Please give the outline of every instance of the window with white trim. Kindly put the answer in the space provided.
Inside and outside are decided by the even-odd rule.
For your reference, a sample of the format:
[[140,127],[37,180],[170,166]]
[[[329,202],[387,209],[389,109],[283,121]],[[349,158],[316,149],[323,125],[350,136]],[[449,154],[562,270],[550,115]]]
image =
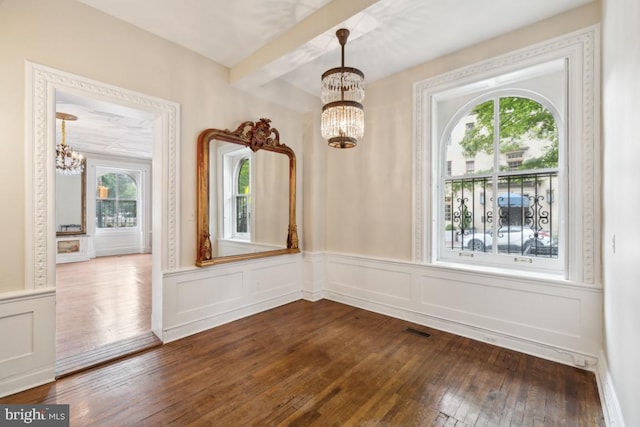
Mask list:
[[238,235],[248,235],[249,231],[249,220],[250,212],[249,207],[251,198],[250,187],[250,162],[249,158],[243,158],[238,165],[237,171],[234,176],[234,191],[233,198],[235,199],[234,210],[234,215],[235,233]]
[[136,180],[131,171],[123,170],[115,170],[102,168],[98,168],[96,196],[96,228],[101,229],[110,229],[133,228],[138,227],[138,206],[139,192]]
[[223,227],[222,234],[224,239],[229,239],[251,241],[252,223],[252,196],[251,192],[252,172],[252,156],[249,148],[243,148],[227,151],[222,154],[223,210]]
[[[559,134],[557,120],[559,113],[553,106],[546,107],[533,98],[543,99],[542,95],[531,92],[526,97],[510,88],[496,93],[490,90],[474,100],[470,109],[466,105],[457,114],[465,114],[443,137],[447,143],[441,144],[440,155],[453,165],[454,174],[441,173],[439,186],[443,191],[445,213],[442,221],[445,231],[441,252],[444,258],[451,252],[458,256],[463,252],[479,253],[521,258],[521,262],[533,262],[532,258],[558,259],[558,249],[565,243],[560,238],[560,210],[545,195],[554,188],[564,188],[559,179]],[[469,131],[468,120],[473,120],[475,125]]]
[[431,98],[431,117],[436,117],[425,152],[430,152],[430,184],[424,195],[434,202],[430,206],[431,228],[425,226],[425,254],[429,254],[431,263],[440,261],[565,275],[566,271],[568,222],[567,197],[568,181],[566,155],[568,70],[566,58],[559,58],[499,74],[441,91]]
[[[599,26],[592,26],[566,35],[417,82],[414,86],[415,139],[414,150],[413,258],[415,262],[462,268],[474,272],[508,272],[530,277],[532,273],[543,273],[578,284],[599,284],[601,250],[600,227],[601,199],[597,184],[601,178],[597,160],[600,152],[599,126]],[[499,210],[503,208],[503,222],[515,230],[518,222],[536,233],[536,225],[530,226],[529,217],[537,207],[533,201],[549,208],[553,224],[542,224],[545,230],[553,230],[550,249],[524,253],[512,253],[514,248],[491,245],[464,247],[461,241],[467,231],[476,233],[487,226],[493,239]],[[523,98],[540,105],[540,111],[552,115],[556,129],[545,136],[534,133],[511,143],[499,139],[501,98]],[[484,139],[494,141],[492,149],[486,143],[473,150],[475,163],[474,173],[466,174],[465,144],[456,144],[466,133],[487,132],[487,126],[477,130],[476,107],[487,101],[494,101],[493,135]],[[465,195],[471,202],[456,211],[457,200],[446,194],[446,181],[457,191],[469,187],[467,180],[487,178],[487,188],[468,190]],[[546,173],[550,176],[542,185],[518,175]],[[456,212],[465,227],[461,234],[450,234]],[[557,166],[550,162],[556,143],[552,132],[557,132]],[[461,165],[453,162],[455,150],[460,150]],[[515,181],[506,185],[519,184],[502,192],[508,177]],[[534,165],[530,159],[545,158],[547,162]],[[454,187],[451,180],[465,178]],[[491,168],[481,165],[485,160],[493,164]],[[468,224],[477,218],[477,225]],[[454,130],[462,122],[462,129]]]

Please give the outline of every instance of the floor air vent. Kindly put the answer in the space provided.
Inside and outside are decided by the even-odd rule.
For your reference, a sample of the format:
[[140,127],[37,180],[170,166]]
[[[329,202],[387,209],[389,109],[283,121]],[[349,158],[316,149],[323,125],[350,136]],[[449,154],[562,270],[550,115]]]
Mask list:
[[406,328],[406,332],[407,332],[425,337],[426,338],[430,337],[430,334],[426,332],[422,331],[412,328],[408,327],[410,328]]

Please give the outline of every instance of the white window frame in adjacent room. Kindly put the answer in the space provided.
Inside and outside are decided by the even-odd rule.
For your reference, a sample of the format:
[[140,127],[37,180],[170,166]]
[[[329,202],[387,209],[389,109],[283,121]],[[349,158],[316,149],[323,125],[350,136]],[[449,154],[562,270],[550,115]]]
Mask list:
[[[119,174],[126,175],[133,180],[136,186],[136,204],[137,216],[136,225],[132,227],[117,227],[113,228],[105,227],[98,227],[97,220],[97,205],[98,195],[96,194],[90,204],[95,218],[91,226],[93,231],[96,235],[102,235],[130,233],[138,233],[143,230],[144,225],[148,220],[145,216],[146,211],[143,198],[144,185],[143,178],[146,174],[146,168],[142,167],[141,168],[124,166],[120,167],[101,164],[95,164],[95,174],[96,192],[102,176],[110,174]],[[88,192],[90,195],[95,193]]]
[[[142,171],[138,170],[122,169],[106,168],[98,166],[96,169],[96,185],[98,188],[98,193],[95,200],[96,206],[96,230],[103,232],[108,232],[116,230],[138,230],[142,219],[141,210],[141,190],[140,186],[141,182]],[[123,225],[119,225],[115,227],[109,227],[105,226],[101,227],[98,224],[98,203],[104,200],[108,200],[113,202],[117,208],[123,202],[135,202],[136,210],[135,225],[131,226]],[[103,177],[109,175],[123,175],[129,178],[135,186],[136,193],[135,198],[129,199],[121,199],[118,186],[118,181],[116,181],[116,189],[111,189],[104,187],[105,194],[100,193],[100,189]],[[116,223],[120,223],[120,220],[116,220]],[[114,194],[111,197],[107,194]],[[120,209],[117,209],[119,215]]]

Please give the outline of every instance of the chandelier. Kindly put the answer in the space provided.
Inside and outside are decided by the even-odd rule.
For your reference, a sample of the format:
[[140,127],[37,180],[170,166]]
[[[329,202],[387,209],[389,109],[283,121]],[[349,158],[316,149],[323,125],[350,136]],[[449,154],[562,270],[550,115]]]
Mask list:
[[364,98],[364,73],[358,69],[344,66],[344,47],[350,33],[347,29],[340,29],[335,33],[341,46],[341,67],[330,69],[323,73],[321,81],[321,99],[324,105],[322,110],[321,123],[321,131],[322,137],[328,140],[329,146],[337,148],[349,148],[357,146],[357,140],[362,138],[364,133],[364,111],[361,103]]
[[73,150],[70,146],[66,145],[66,132],[65,125],[67,120],[72,121],[78,120],[76,116],[67,113],[57,112],[56,114],[56,118],[62,120],[61,135],[61,143],[56,145],[56,171],[61,174],[66,175],[81,174],[84,169],[84,156],[81,154]]

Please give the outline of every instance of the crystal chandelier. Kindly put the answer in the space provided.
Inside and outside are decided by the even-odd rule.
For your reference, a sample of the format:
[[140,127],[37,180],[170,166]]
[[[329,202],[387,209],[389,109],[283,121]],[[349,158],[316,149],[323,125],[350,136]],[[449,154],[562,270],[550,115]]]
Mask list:
[[357,140],[362,138],[364,133],[364,111],[361,103],[364,98],[364,73],[358,69],[344,66],[344,47],[350,33],[347,29],[340,29],[335,33],[341,46],[341,67],[329,69],[322,75],[321,84],[321,99],[324,105],[322,110],[321,123],[321,131],[322,137],[328,140],[329,146],[337,148],[349,148],[357,146]]
[[79,174],[83,172],[84,168],[84,156],[81,154],[73,150],[70,146],[66,145],[66,132],[65,125],[67,120],[72,121],[77,120],[76,116],[67,113],[57,112],[56,114],[56,118],[62,120],[61,135],[61,143],[56,145],[56,171],[61,174],[68,175]]

